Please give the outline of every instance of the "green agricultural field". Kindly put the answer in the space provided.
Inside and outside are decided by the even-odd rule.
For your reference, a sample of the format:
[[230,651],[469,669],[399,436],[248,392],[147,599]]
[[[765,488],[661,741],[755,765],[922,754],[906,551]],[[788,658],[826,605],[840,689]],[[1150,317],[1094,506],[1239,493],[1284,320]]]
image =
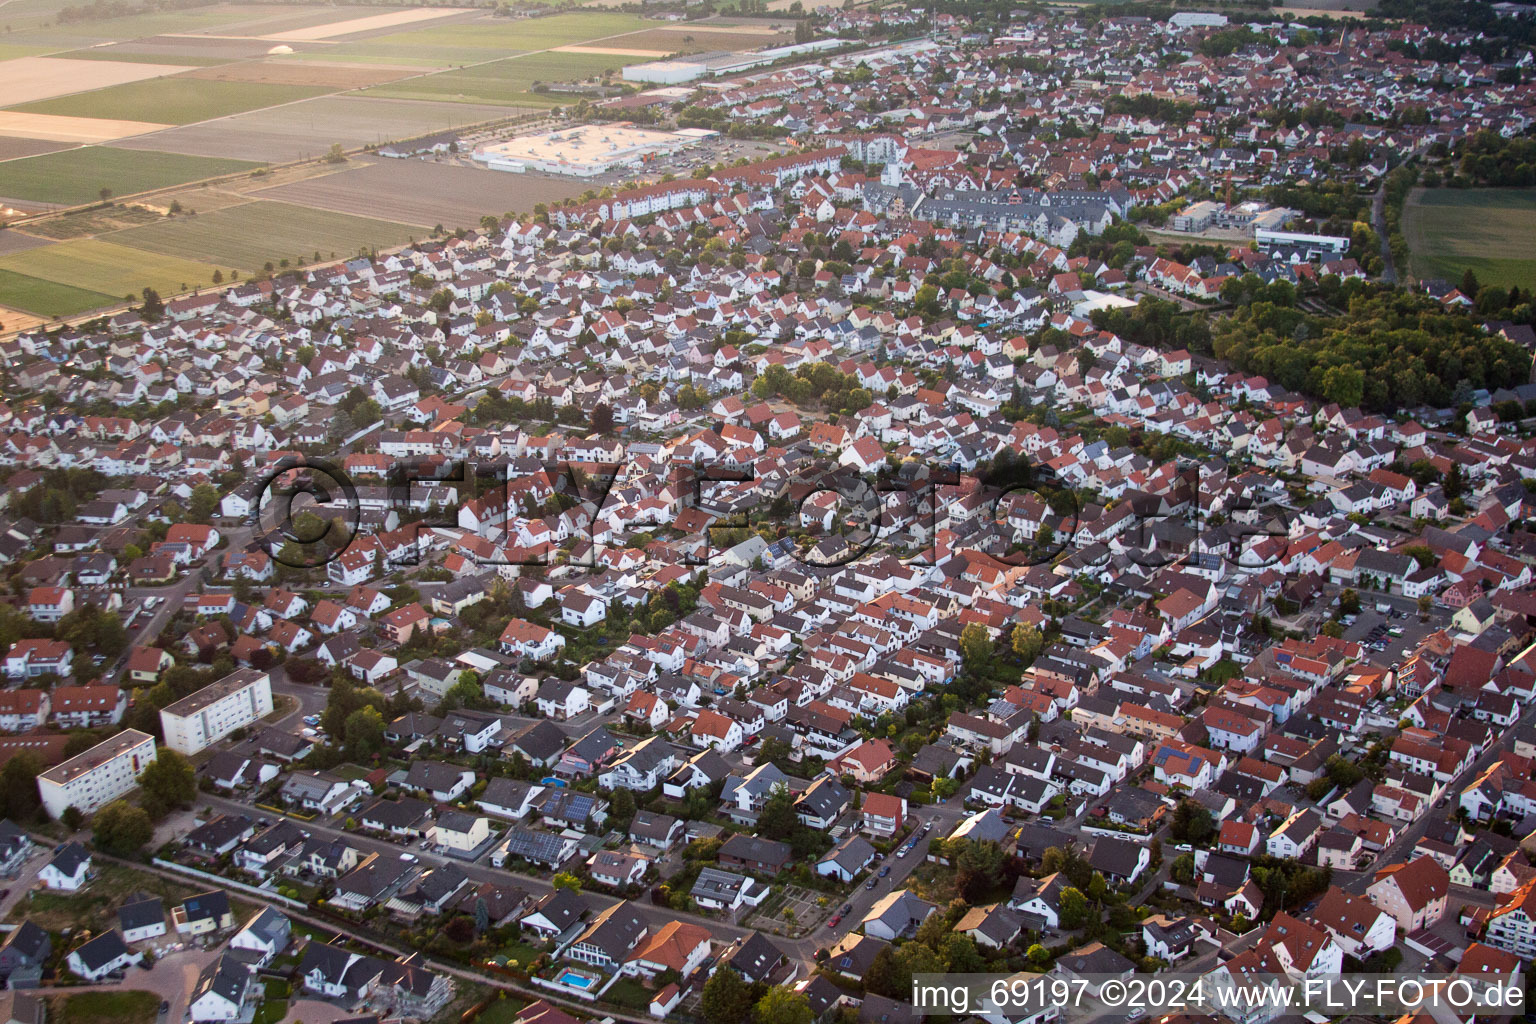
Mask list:
[[1412,252],[1411,265],[1413,274],[1420,279],[1440,277],[1456,284],[1469,267],[1482,283],[1527,288],[1536,284],[1536,189],[1438,189],[1417,189],[1406,204],[1403,219],[1404,232]]
[[102,187],[110,189],[113,195],[122,196],[226,174],[251,170],[262,165],[253,162],[97,146],[92,146],[0,162],[0,197],[72,205],[98,201]]
[[541,52],[514,57],[492,63],[390,83],[365,90],[366,95],[397,98],[441,100],[533,106],[551,106],[575,101],[570,97],[532,92],[534,82],[573,82],[600,75],[607,70],[617,71],[629,63],[639,63],[641,59],[610,55]]
[[71,51],[56,55],[62,58],[77,60],[97,60],[119,62],[178,65],[192,67],[215,66],[232,63],[237,57],[202,56],[193,54],[178,54],[133,52],[115,48],[91,48]]
[[250,273],[261,270],[267,261],[311,262],[317,250],[323,259],[354,256],[361,250],[406,244],[412,237],[424,237],[422,229],[388,221],[318,210],[277,201],[263,200],[113,233],[107,237],[115,243],[157,253],[185,255],[221,267]]
[[[112,304],[120,298],[6,270],[0,270],[0,305],[21,309],[42,316],[68,316]],[[4,323],[4,313],[0,311],[0,324]]]
[[380,58],[397,56],[435,59],[458,64],[489,60],[519,52],[582,43],[656,26],[658,22],[646,20],[634,15],[611,12],[583,12],[528,19],[489,19],[424,27],[355,42],[338,44],[334,52],[374,56]]
[[112,296],[119,300],[126,295],[139,293],[146,286],[154,288],[165,296],[196,287],[210,287],[216,267],[171,255],[153,253],[98,239],[79,239],[0,257],[0,270],[6,270]]
[[300,86],[235,82],[177,76],[152,79],[19,105],[8,109],[32,113],[178,124],[187,124],[323,95],[335,90]]

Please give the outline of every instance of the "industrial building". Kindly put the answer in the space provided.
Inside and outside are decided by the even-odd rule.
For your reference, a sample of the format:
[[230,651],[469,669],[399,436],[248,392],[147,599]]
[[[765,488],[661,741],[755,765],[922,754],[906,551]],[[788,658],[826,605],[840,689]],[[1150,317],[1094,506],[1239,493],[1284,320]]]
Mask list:
[[626,66],[622,74],[625,81],[663,85],[675,85],[708,77],[722,77],[769,65],[787,57],[830,51],[849,45],[851,41],[840,39],[826,39],[754,51],[719,51],[689,55],[685,58],[658,61]]

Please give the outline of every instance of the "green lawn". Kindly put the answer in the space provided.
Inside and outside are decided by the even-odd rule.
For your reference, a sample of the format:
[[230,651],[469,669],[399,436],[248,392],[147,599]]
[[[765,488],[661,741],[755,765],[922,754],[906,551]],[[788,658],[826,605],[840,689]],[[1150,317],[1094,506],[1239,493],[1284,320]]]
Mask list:
[[161,998],[153,993],[140,990],[87,992],[50,996],[49,1020],[57,1024],[151,1024],[156,1019]]
[[109,188],[114,196],[122,196],[225,174],[241,172],[262,166],[254,162],[97,146],[92,146],[0,162],[0,197],[72,205],[98,201],[101,188]]
[[1536,283],[1536,189],[1438,189],[1415,190],[1406,205],[1403,218],[1404,232],[1412,251],[1411,266],[1413,274],[1420,279],[1441,277],[1456,285],[1467,268],[1472,269],[1481,283],[1528,288]]
[[179,254],[227,269],[237,268],[248,272],[260,270],[267,261],[312,261],[317,250],[323,259],[354,256],[360,250],[398,245],[423,235],[423,230],[388,221],[318,210],[268,199],[188,217],[183,217],[113,233],[106,237],[119,244],[168,255]]
[[521,999],[503,997],[492,1001],[482,1013],[474,1019],[474,1024],[510,1024],[526,1005]]
[[327,94],[336,90],[303,86],[220,81],[211,79],[172,76],[152,79],[24,104],[9,108],[23,112],[175,124],[187,124]]
[[[117,301],[117,297],[38,278],[8,270],[0,270],[0,305],[21,309],[42,316],[68,316],[105,306]],[[4,313],[0,311],[0,326],[4,326]]]
[[643,62],[638,58],[604,55],[543,52],[524,55],[469,68],[409,79],[367,89],[365,95],[388,97],[522,105],[555,105],[575,100],[555,94],[541,94],[531,91],[535,82],[573,82],[600,75],[607,70],[617,71],[627,64]]
[[165,296],[193,288],[211,286],[214,266],[166,254],[158,254],[98,239],[78,239],[0,257],[0,270],[6,270],[116,297],[139,293],[145,287],[152,287]]

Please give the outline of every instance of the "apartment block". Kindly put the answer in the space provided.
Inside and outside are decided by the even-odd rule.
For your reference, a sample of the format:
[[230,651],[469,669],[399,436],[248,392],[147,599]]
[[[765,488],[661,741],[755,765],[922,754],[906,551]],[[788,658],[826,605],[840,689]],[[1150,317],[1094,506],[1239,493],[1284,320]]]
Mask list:
[[38,775],[38,786],[44,808],[56,820],[71,805],[87,815],[134,789],[139,775],[155,760],[157,749],[153,736],[135,729],[128,729],[80,754]]
[[269,674],[250,668],[241,668],[212,684],[162,709],[160,713],[163,733],[168,747],[186,755],[193,755],[240,728],[250,726],[274,710]]

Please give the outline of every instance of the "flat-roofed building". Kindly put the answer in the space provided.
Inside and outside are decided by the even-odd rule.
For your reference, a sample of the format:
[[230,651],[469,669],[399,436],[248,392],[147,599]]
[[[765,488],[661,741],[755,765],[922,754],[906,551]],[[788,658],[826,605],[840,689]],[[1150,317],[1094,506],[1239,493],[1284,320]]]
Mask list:
[[157,748],[153,736],[135,729],[128,729],[38,775],[38,785],[42,803],[49,814],[57,820],[70,805],[87,815],[137,787],[138,776],[156,759]]
[[252,668],[240,668],[219,680],[161,710],[162,729],[167,747],[187,755],[195,754],[240,728],[250,726],[272,712],[274,707],[269,674]]

